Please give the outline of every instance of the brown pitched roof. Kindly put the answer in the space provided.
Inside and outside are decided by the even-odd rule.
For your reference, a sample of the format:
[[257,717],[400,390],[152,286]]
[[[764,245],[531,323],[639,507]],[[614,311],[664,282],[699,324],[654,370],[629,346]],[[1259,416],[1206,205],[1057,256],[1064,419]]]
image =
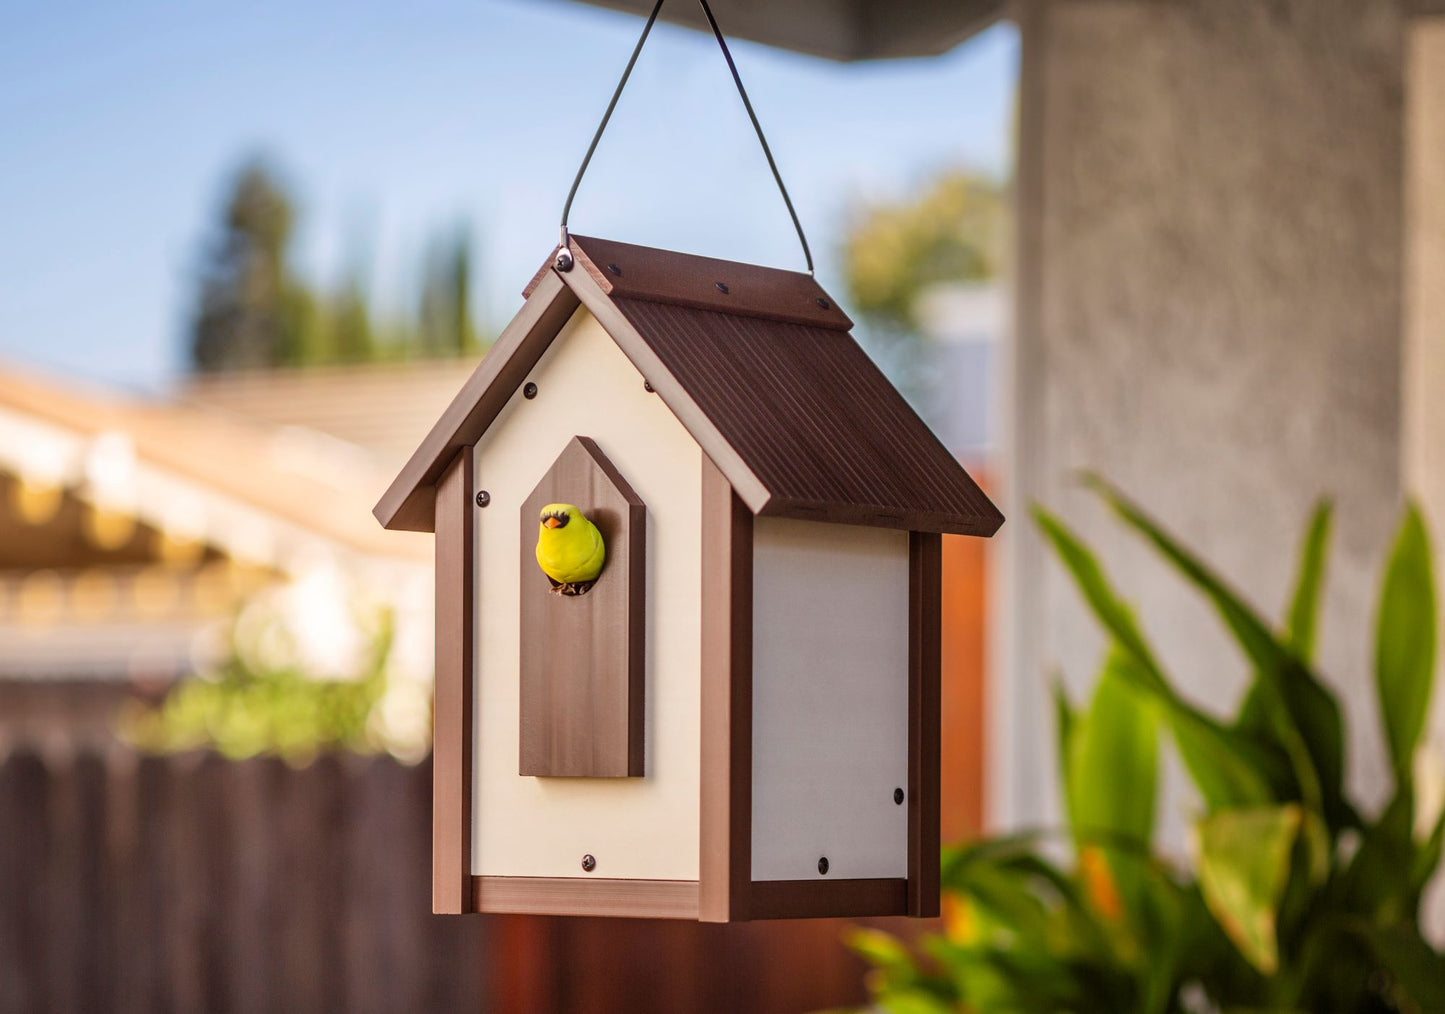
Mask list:
[[431,531],[434,482],[457,451],[478,439],[579,304],[591,311],[756,514],[959,534],[991,536],[1003,517],[848,334],[851,322],[809,275],[573,236],[571,247],[577,264],[565,274],[546,266],[527,288],[528,301],[373,511],[387,528]]

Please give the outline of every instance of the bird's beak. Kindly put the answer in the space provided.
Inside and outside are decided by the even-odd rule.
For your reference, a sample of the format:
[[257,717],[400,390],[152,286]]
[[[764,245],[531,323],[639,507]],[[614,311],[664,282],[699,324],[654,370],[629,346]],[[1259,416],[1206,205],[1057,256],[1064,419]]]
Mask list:
[[543,522],[544,526],[550,529],[554,529],[561,526],[561,521],[555,517],[548,517]]

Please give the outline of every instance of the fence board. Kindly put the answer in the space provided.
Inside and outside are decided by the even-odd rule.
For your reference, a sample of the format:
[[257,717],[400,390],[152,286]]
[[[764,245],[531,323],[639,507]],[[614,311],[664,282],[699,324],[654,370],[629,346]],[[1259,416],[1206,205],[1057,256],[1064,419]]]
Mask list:
[[596,1012],[795,1012],[861,1002],[862,968],[837,942],[843,924],[834,922],[723,926],[630,920],[431,916],[430,911],[430,770],[382,758],[326,757],[298,771],[270,758],[231,763],[213,755],[146,759],[118,750],[58,758],[23,752],[0,759],[0,1014],[58,1011],[158,1012],[399,1011]]

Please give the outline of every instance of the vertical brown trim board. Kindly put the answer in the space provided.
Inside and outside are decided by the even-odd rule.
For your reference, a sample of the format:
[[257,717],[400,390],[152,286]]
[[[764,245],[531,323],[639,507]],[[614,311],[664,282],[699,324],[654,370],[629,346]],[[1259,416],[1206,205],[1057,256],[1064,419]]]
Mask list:
[[[644,775],[644,663],[646,507],[630,485],[592,439],[575,435],[520,507],[520,570],[519,775],[543,777],[640,777]],[[554,502],[577,504],[606,540],[606,566],[585,594],[558,595],[535,561],[541,509]]]
[[473,471],[472,447],[463,447],[444,471],[437,484],[435,502],[436,587],[435,674],[433,760],[433,911],[438,914],[460,914],[471,910],[472,709],[474,509],[472,503]]
[[751,812],[753,516],[718,467],[704,454],[702,490],[702,618],[700,839],[699,918],[709,923],[748,919],[751,882]]
[[912,532],[909,544],[910,570],[909,620],[910,632],[909,673],[908,916],[928,918],[939,915],[940,838],[941,668],[941,535],[930,533]]

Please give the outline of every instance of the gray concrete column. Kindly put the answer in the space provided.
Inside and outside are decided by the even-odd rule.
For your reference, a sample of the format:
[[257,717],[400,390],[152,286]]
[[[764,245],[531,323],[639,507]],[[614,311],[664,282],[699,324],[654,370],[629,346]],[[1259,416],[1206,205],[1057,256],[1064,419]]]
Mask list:
[[[1338,519],[1321,641],[1323,672],[1348,702],[1351,783],[1376,799],[1387,772],[1373,701],[1371,644],[1377,575],[1401,502],[1403,52],[1406,15],[1394,0],[1035,0],[1020,7],[1024,54],[1020,115],[1018,320],[1011,382],[1013,441],[1008,466],[1003,667],[995,694],[992,815],[1003,826],[1056,821],[1052,719],[1045,679],[1060,669],[1078,696],[1092,681],[1104,642],[1061,569],[1046,555],[1024,511],[1035,500],[1063,513],[1101,553],[1177,679],[1201,705],[1232,715],[1248,671],[1209,609],[1071,480],[1077,468],[1097,469],[1144,503],[1270,615],[1280,615],[1289,589],[1296,539],[1317,496],[1334,497]],[[1165,808],[1177,845],[1187,803],[1176,778]]]

